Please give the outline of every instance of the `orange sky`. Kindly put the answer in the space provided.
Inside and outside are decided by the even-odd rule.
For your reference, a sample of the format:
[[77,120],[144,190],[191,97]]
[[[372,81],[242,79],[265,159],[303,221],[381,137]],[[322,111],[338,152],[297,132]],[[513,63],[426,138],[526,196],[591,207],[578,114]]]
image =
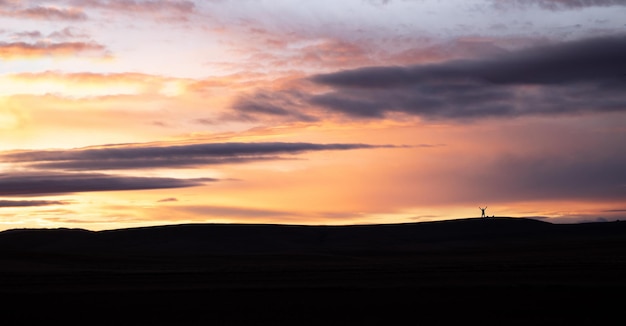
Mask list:
[[488,206],[487,215],[532,217],[560,223],[617,219],[626,217],[626,150],[626,99],[622,59],[626,55],[624,21],[626,7],[607,0],[585,5],[575,1],[536,0],[525,2],[488,0],[456,1],[376,1],[308,2],[304,1],[246,2],[245,6],[233,1],[9,1],[0,1],[0,229],[28,227],[76,227],[96,230],[138,226],[199,222],[318,224],[390,223],[424,221],[479,216],[478,206]]

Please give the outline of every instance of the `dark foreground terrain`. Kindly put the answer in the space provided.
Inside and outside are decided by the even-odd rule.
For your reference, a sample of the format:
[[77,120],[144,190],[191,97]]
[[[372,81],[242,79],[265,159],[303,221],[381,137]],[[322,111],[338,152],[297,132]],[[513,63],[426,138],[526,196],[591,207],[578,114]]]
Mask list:
[[558,225],[529,219],[489,218],[406,224],[334,227],[325,226],[237,225],[200,224],[127,229],[95,232],[77,229],[15,230],[0,232],[0,322],[5,325],[63,324],[88,325],[440,325],[444,324],[501,325],[623,325],[626,315],[622,301],[626,291],[626,222],[619,222]]

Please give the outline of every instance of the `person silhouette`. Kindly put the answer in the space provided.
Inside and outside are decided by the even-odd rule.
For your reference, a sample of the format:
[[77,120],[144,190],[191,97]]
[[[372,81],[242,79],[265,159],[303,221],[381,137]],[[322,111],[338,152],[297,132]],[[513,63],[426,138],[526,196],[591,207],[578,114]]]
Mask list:
[[485,208],[483,208],[479,207],[479,210],[480,208],[482,215],[481,213],[481,217],[484,217],[482,218],[486,217],[485,212],[485,211],[487,207],[486,205]]

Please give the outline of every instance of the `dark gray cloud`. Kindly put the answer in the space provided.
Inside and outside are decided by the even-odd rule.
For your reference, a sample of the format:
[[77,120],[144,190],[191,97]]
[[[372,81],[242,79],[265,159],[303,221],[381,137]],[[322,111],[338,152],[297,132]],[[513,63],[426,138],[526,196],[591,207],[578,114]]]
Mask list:
[[106,191],[137,190],[190,187],[202,185],[206,182],[215,181],[217,180],[206,178],[202,179],[185,179],[150,177],[135,177],[88,173],[13,173],[9,174],[0,174],[0,196],[31,196],[83,192]]
[[[309,79],[315,83],[331,87],[331,91],[322,94],[312,95],[308,98],[309,103],[332,111],[358,117],[384,117],[387,113],[398,112],[430,118],[465,118],[495,116],[515,116],[533,114],[553,114],[587,112],[626,111],[626,64],[626,36],[619,36],[588,39],[523,50],[481,60],[458,60],[429,65],[370,67],[313,76]],[[285,94],[276,94],[279,98]]]
[[237,163],[266,160],[281,159],[280,155],[290,155],[313,151],[338,150],[349,150],[382,147],[390,147],[364,144],[331,144],[297,143],[267,142],[263,143],[207,143],[187,145],[161,146],[144,146],[136,144],[130,146],[60,150],[28,151],[12,152],[0,154],[0,158],[5,162],[16,163],[42,169],[96,170],[171,167],[183,167],[216,164]]
[[569,83],[602,80],[616,80],[624,82],[626,77],[626,68],[623,64],[623,59],[626,54],[626,34],[621,36],[593,38],[522,50],[482,60],[458,60],[429,65],[419,65],[407,67],[371,67],[314,76],[312,80],[318,83],[332,86],[366,88],[384,88],[420,84],[434,80],[443,82],[451,80],[463,82],[468,80],[493,84],[531,84],[536,85]]
[[65,205],[69,203],[66,201],[41,200],[0,200],[0,208],[7,207],[25,207],[38,206],[61,205]]

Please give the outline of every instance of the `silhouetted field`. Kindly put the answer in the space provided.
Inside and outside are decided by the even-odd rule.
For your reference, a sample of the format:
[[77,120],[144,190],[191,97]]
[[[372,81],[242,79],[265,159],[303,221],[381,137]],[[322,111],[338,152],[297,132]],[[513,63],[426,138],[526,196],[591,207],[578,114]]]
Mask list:
[[0,293],[7,303],[2,306],[2,319],[8,325],[54,323],[93,325],[431,325],[469,323],[499,325],[560,324],[577,325],[622,324],[623,316],[618,306],[626,288],[626,223],[553,224],[529,219],[491,218],[405,224],[354,226],[311,226],[196,224],[126,229],[95,232],[77,229],[15,230],[0,232]]

